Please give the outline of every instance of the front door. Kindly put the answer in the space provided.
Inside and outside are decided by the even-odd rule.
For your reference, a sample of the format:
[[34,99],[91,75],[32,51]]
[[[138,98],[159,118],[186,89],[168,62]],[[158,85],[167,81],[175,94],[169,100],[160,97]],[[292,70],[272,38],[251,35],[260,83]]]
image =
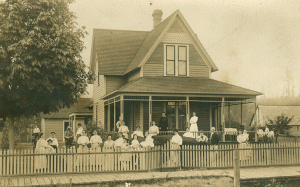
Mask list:
[[186,127],[186,102],[179,102],[175,101],[173,102],[167,102],[166,109],[166,113],[168,121],[168,126],[169,130],[174,130],[172,129],[176,128],[181,131],[184,131]]

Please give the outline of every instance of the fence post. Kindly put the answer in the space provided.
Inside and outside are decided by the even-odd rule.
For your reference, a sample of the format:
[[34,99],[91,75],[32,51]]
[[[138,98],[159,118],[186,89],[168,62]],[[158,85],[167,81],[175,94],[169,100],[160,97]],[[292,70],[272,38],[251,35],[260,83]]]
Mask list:
[[239,150],[233,150],[234,156],[234,187],[240,187],[240,161],[239,154]]

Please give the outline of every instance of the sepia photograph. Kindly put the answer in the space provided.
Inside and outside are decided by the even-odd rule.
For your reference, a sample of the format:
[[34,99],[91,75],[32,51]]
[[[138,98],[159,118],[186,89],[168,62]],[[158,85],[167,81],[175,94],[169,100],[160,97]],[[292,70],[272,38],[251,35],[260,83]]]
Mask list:
[[295,0],[97,0],[0,0],[0,187],[32,187],[151,187],[293,187],[300,185],[300,1]]

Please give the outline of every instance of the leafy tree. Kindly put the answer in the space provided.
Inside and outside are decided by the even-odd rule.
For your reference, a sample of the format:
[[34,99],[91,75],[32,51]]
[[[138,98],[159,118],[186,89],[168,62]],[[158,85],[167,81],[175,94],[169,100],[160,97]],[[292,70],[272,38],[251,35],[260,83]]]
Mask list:
[[279,115],[281,116],[277,116],[273,119],[268,118],[268,120],[267,125],[269,129],[274,131],[275,139],[276,137],[276,142],[279,135],[282,134],[289,135],[291,126],[288,125],[292,120],[294,116],[290,117],[284,114]]
[[54,112],[64,107],[68,107],[75,102],[80,95],[84,93],[87,85],[87,81],[92,75],[86,72],[84,63],[80,54],[84,48],[84,44],[81,40],[86,33],[83,28],[77,28],[76,18],[73,12],[69,11],[69,5],[75,0],[8,0],[0,4],[0,50],[2,53],[0,56],[1,63],[0,82],[0,117],[6,120],[9,124],[9,142],[10,148],[14,148],[14,118],[22,115],[29,117],[41,112],[45,113]]

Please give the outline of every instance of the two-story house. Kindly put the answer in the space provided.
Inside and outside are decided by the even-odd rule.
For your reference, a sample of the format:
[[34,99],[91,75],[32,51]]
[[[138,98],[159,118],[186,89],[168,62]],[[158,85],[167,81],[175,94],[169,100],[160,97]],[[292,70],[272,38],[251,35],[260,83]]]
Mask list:
[[224,108],[235,104],[254,103],[257,95],[261,93],[211,79],[211,73],[218,70],[216,66],[179,10],[177,10],[162,22],[162,10],[155,10],[152,15],[154,28],[150,31],[113,30],[105,29],[94,29],[91,54],[90,68],[97,76],[94,86],[94,96],[93,119],[106,130],[111,131],[115,130],[115,125],[120,115],[131,131],[137,126],[140,126],[144,132],[149,129],[150,122],[154,121],[158,123],[163,111],[167,114],[169,129],[177,128],[184,131],[189,124],[189,119],[194,111],[199,118],[197,129],[207,131],[213,126],[220,130],[224,131]]

